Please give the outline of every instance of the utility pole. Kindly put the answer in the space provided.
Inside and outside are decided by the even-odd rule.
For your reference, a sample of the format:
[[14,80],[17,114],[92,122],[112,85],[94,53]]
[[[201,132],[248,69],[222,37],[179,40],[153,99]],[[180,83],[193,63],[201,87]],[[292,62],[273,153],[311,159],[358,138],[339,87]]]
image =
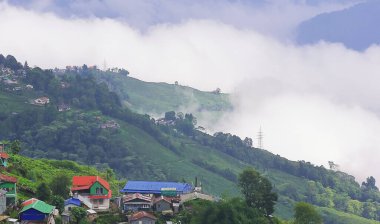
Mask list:
[[263,137],[264,137],[261,127],[261,125],[257,136],[258,146],[259,149],[263,149]]

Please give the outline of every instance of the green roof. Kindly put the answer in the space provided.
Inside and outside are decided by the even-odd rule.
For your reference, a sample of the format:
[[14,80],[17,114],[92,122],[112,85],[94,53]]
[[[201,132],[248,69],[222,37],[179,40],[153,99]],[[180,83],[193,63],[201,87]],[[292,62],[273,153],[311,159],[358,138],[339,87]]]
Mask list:
[[25,211],[33,208],[34,209],[41,212],[42,213],[48,214],[52,213],[55,208],[55,207],[44,202],[39,200],[37,200],[37,201],[31,204],[24,207],[23,208],[20,212],[21,213]]

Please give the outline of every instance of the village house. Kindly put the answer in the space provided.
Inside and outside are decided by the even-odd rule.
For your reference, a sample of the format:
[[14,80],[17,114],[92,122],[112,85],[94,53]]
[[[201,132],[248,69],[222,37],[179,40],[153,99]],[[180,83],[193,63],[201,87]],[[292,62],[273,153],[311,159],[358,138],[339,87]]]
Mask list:
[[158,212],[169,211],[173,210],[172,207],[172,198],[161,196],[154,199],[154,211]]
[[47,97],[41,97],[34,100],[35,105],[36,104],[39,105],[44,105],[50,103],[50,99]]
[[4,151],[2,146],[0,146],[0,166],[3,167],[7,167],[8,165],[8,163],[9,155]]
[[113,120],[108,120],[110,121],[107,121],[104,123],[100,125],[100,128],[104,129],[109,128],[119,128],[120,126],[118,123]]
[[62,223],[65,224],[69,224],[71,220],[71,209],[74,207],[80,207],[81,205],[81,203],[79,199],[75,198],[70,198],[64,201],[64,210],[61,215],[62,219]]
[[110,203],[110,199],[112,195],[112,191],[111,190],[108,182],[98,176],[74,176],[72,182],[72,186],[71,190],[74,196],[73,197],[78,199],[85,205],[90,209],[97,211],[105,211],[109,210]]
[[75,198],[71,198],[64,201],[64,211],[72,211],[70,210],[74,207],[80,207],[81,205],[81,201],[79,199]]
[[0,189],[6,191],[6,203],[7,207],[9,205],[16,204],[17,200],[17,193],[16,188],[17,178],[9,176],[2,174],[0,174]]
[[57,106],[57,110],[60,112],[68,111],[72,109],[71,108],[69,105],[65,104],[60,104]]
[[129,223],[132,224],[155,224],[157,219],[154,215],[144,211],[139,211],[139,212],[132,214],[129,218]]
[[139,193],[133,193],[135,194],[124,195],[123,198],[123,210],[124,212],[131,211],[150,211],[152,207],[152,196],[144,195],[143,195]]
[[55,224],[54,217],[55,207],[44,202],[39,200],[34,199],[32,200],[28,200],[28,203],[23,203],[23,206],[24,205],[19,213],[19,218],[22,224],[38,223]]

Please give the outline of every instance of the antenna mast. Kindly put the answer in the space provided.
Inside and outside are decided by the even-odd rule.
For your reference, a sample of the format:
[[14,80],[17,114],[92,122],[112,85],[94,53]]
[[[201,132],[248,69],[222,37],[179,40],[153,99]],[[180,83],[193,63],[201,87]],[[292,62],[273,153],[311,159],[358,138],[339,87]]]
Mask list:
[[263,149],[263,137],[264,137],[261,127],[261,125],[257,136],[258,143],[258,147],[259,149]]

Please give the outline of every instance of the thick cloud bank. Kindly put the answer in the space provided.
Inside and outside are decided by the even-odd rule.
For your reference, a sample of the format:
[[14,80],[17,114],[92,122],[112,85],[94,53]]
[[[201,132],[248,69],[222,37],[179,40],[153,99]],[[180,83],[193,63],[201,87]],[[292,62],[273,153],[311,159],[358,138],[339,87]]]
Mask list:
[[109,19],[63,19],[49,13],[40,13],[29,11],[0,3],[0,51],[4,54],[11,54],[22,60],[28,60],[29,65],[38,65],[48,68],[84,63],[102,65],[105,59],[110,66],[126,67],[134,77],[149,81],[162,81],[173,83],[177,80],[184,85],[188,85],[205,90],[211,90],[217,87],[232,93],[235,110],[212,128],[255,138],[260,125],[264,132],[264,145],[266,149],[294,160],[307,160],[321,165],[331,160],[346,170],[361,178],[373,175],[380,180],[380,170],[376,158],[380,157],[379,145],[380,121],[379,116],[380,108],[377,98],[380,93],[378,72],[380,68],[380,48],[375,46],[362,53],[349,50],[338,44],[319,43],[313,46],[300,47],[283,43],[252,30],[239,28],[210,20],[191,20],[175,25],[157,25],[142,33],[124,23]]

